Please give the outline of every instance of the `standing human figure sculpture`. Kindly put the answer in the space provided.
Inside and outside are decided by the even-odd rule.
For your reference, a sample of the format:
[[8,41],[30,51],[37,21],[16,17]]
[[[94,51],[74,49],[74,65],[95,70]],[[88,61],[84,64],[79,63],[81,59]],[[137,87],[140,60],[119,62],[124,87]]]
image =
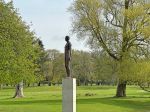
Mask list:
[[70,67],[71,59],[71,44],[70,40],[69,42],[70,38],[71,37],[67,36],[65,38],[66,43],[65,48],[65,65],[67,76],[67,77],[71,77],[71,71]]

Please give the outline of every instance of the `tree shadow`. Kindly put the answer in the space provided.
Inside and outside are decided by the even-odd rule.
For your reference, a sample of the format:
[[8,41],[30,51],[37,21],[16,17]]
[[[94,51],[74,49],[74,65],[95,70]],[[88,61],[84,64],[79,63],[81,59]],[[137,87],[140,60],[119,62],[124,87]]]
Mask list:
[[[142,98],[148,98],[150,97],[133,97],[119,98],[111,97],[108,97],[104,98],[97,98],[83,99],[79,99],[77,100],[77,104],[96,104],[100,103],[103,104],[116,106],[121,107],[128,108],[136,110],[150,110],[150,100],[143,101]],[[138,100],[136,99],[138,98]]]
[[[54,105],[60,105],[61,104],[61,100],[29,100],[25,101],[21,100],[17,101],[19,100],[7,100],[9,101],[5,100],[7,101],[0,101],[0,105],[27,105],[34,104],[38,104],[42,105],[40,104]],[[10,99],[9,97],[8,99]],[[11,99],[12,99],[12,98],[11,97]]]
[[[149,111],[150,109],[150,98],[148,97],[142,97],[128,96],[130,97],[122,98],[109,97],[101,98],[92,98],[92,97],[84,99],[77,99],[77,105],[88,104],[102,104],[116,106],[121,107],[128,108],[136,110],[142,110],[140,111],[144,110]],[[0,101],[0,105],[32,105],[30,104],[40,105],[44,104],[45,105],[60,105],[62,104],[62,100],[61,99],[57,100],[34,100],[22,99],[18,99],[6,98],[8,99],[4,99]],[[143,100],[143,98],[146,99],[148,98],[148,100]],[[99,107],[98,107],[96,108],[101,108]]]

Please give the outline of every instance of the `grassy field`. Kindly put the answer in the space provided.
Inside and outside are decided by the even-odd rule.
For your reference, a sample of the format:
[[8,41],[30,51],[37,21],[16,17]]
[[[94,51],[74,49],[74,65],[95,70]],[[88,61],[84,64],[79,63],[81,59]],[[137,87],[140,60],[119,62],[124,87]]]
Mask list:
[[[127,88],[127,95],[129,95],[125,98],[115,98],[113,97],[117,88],[113,87],[99,86],[101,87],[94,86],[92,87],[88,86],[90,87],[78,87],[77,92],[77,112],[150,112],[150,93],[145,92],[141,90],[137,87],[131,87],[131,86]],[[6,89],[0,90],[0,112],[62,112],[62,106],[61,101],[62,103],[61,87],[49,87],[45,86],[43,87],[39,87],[25,88],[24,93],[26,97],[22,99],[12,99],[11,97],[14,93],[14,89]],[[93,96],[89,96],[85,94],[93,94]]]

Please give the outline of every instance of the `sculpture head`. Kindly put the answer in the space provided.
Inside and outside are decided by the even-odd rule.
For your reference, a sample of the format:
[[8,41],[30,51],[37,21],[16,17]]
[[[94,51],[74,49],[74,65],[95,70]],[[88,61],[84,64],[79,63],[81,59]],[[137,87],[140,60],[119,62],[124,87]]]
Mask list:
[[68,36],[67,37],[66,35],[65,40],[67,43],[70,39],[70,37]]

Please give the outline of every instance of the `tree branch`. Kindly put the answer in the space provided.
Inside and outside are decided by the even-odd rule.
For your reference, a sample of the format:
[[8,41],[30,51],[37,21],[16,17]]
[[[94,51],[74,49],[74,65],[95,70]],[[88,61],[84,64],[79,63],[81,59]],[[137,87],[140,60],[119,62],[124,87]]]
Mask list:
[[124,26],[116,24],[113,23],[114,19],[114,15],[113,17],[110,21],[108,18],[108,15],[104,16],[106,17],[106,22],[109,22],[111,25],[122,28]]

